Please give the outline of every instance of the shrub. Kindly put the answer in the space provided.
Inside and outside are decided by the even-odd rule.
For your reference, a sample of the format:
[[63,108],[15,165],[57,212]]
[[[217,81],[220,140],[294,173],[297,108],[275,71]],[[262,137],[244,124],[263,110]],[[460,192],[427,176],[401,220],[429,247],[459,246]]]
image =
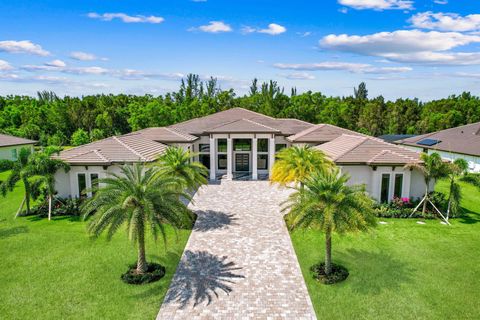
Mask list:
[[472,173],[464,175],[461,179],[461,181],[471,184],[479,188],[480,188],[480,174],[470,174]]
[[90,141],[90,139],[88,133],[82,129],[77,129],[72,135],[71,140],[71,144],[74,146],[78,146],[89,143]]
[[14,164],[13,162],[5,159],[0,159],[0,172],[2,172],[7,171],[12,169]]
[[[68,198],[64,199],[54,198],[52,202],[52,216],[80,216],[81,214],[79,208],[82,200],[75,198]],[[37,205],[31,208],[31,215],[37,215],[45,218],[48,214],[48,202],[44,200]]]
[[125,282],[129,284],[134,284],[138,285],[145,284],[157,281],[161,279],[165,274],[166,270],[162,265],[155,263],[147,263],[147,270],[144,274],[140,274],[136,273],[137,262],[129,266],[129,270],[120,277]]

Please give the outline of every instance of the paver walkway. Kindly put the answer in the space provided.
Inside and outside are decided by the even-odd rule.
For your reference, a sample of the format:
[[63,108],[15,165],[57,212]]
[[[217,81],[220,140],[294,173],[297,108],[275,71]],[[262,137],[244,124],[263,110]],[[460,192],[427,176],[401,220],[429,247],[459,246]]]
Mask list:
[[159,313],[156,319],[315,319],[315,315],[279,206],[287,197],[289,191],[271,187],[267,181],[226,181],[218,185],[209,185],[204,187],[195,195],[192,207],[199,215],[178,267]]

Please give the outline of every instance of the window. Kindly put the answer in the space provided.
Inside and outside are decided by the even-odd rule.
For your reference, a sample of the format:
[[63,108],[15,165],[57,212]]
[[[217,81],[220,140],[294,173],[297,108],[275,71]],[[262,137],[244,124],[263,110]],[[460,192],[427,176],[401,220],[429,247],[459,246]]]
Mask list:
[[207,169],[210,169],[210,154],[199,154],[199,162],[203,164]]
[[382,174],[381,184],[381,188],[380,201],[383,203],[385,203],[389,201],[389,197],[390,181],[390,174]]
[[199,144],[199,152],[204,153],[209,153],[210,151],[210,144]]
[[267,170],[268,168],[268,155],[266,154],[259,154],[257,157],[257,169],[262,170]]
[[18,155],[17,151],[18,150],[14,148],[14,149],[11,150],[11,157],[13,161],[17,160]]
[[234,139],[234,151],[250,151],[251,149],[251,139]]
[[276,144],[275,147],[275,152],[278,152],[287,147],[287,145],[285,144]]
[[92,195],[94,195],[96,190],[97,190],[99,185],[98,182],[98,174],[96,173],[91,173],[90,175],[91,187],[92,191]]
[[257,151],[260,152],[268,152],[268,139],[258,139],[257,144]]
[[226,170],[227,168],[227,155],[225,154],[219,154],[218,157],[218,170]]
[[80,198],[84,197],[83,191],[85,190],[87,186],[86,181],[86,174],[82,173],[80,173],[77,175],[78,185],[78,195]]
[[227,152],[227,139],[218,139],[217,142],[217,151],[220,152]]
[[394,187],[394,197],[400,198],[402,197],[403,181],[403,174],[395,174]]

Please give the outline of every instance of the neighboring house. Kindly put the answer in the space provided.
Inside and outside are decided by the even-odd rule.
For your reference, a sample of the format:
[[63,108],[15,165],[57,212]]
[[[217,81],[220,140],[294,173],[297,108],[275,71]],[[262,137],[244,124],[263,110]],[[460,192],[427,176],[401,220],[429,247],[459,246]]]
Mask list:
[[[278,119],[240,108],[233,108],[228,110],[165,127],[145,129],[121,136],[112,137],[61,152],[58,157],[72,165],[69,173],[59,171],[56,176],[59,195],[65,197],[69,196],[78,197],[83,189],[93,187],[97,178],[104,177],[109,173],[118,173],[121,165],[136,162],[152,162],[170,145],[178,146],[192,151],[198,154],[197,159],[209,169],[210,180],[225,179],[267,179],[274,162],[276,152],[292,145],[306,145],[325,147],[325,152],[352,176],[352,183],[361,183],[366,185],[369,192],[378,200],[389,201],[395,196],[410,197],[423,197],[424,183],[423,178],[417,173],[402,169],[406,163],[419,162],[419,154],[398,146],[345,129],[326,124],[315,125],[296,119]],[[343,162],[344,157],[359,153],[365,156],[356,162]],[[337,146],[342,149],[342,157],[337,159],[337,154],[331,153],[329,146]]]
[[480,122],[466,125],[426,134],[413,137],[401,140],[395,142],[396,144],[403,145],[413,150],[430,154],[437,151],[444,159],[452,161],[458,158],[463,158],[469,163],[469,172],[480,172]]
[[3,134],[0,134],[0,160],[9,160],[13,161],[17,160],[18,155],[21,149],[24,148],[30,149],[33,153],[33,146],[38,142],[36,141]]

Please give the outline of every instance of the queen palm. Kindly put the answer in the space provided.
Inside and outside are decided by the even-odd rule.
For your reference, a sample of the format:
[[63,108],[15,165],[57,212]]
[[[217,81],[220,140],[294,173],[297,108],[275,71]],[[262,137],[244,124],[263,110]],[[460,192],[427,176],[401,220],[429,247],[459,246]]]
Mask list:
[[26,213],[29,214],[30,212],[30,201],[32,197],[32,188],[31,188],[33,172],[30,159],[31,157],[31,153],[30,149],[22,148],[18,154],[17,160],[13,163],[11,171],[6,180],[0,183],[0,191],[4,197],[7,192],[13,191],[18,181],[22,181],[24,188],[24,196],[20,206],[15,216],[16,217],[20,214],[24,206],[26,206]]
[[359,186],[347,186],[346,184],[349,179],[348,175],[340,173],[338,167],[324,173],[317,171],[312,173],[311,176],[304,181],[305,188],[297,187],[295,192],[290,195],[283,210],[288,212],[286,219],[287,224],[291,229],[302,228],[311,228],[319,230],[325,233],[325,260],[324,269],[327,276],[331,273],[332,269],[331,250],[332,233],[343,234],[349,232],[365,231],[376,225],[376,220],[373,208],[373,201],[366,193],[363,187]]
[[458,180],[468,169],[468,165],[467,161],[461,158],[459,158],[448,164],[448,179],[450,183],[449,186],[449,195],[447,212],[446,217],[447,221],[449,219],[450,213],[456,214],[460,211],[461,193],[461,189]]
[[52,202],[54,196],[56,192],[55,187],[55,173],[62,168],[66,172],[70,171],[70,166],[62,160],[50,158],[54,151],[53,149],[48,149],[45,151],[40,153],[36,153],[31,156],[30,163],[30,168],[35,177],[32,187],[33,190],[44,190],[47,196],[48,202],[48,220],[51,220]]
[[325,172],[333,166],[333,162],[329,161],[323,152],[314,149],[309,146],[291,146],[293,147],[286,148],[277,153],[276,158],[277,158],[273,166],[270,181],[281,185],[285,185],[291,183],[300,183],[300,187],[303,188],[304,183],[313,172],[320,170],[321,172]]
[[204,165],[199,162],[193,160],[196,154],[179,147],[169,147],[159,159],[158,164],[161,173],[182,178],[186,187],[191,190],[195,189],[202,185],[207,183],[208,170]]
[[127,229],[129,240],[135,242],[138,247],[138,256],[136,272],[142,275],[147,269],[147,264],[145,250],[145,233],[149,230],[156,241],[160,234],[166,244],[166,237],[165,224],[177,228],[187,225],[190,221],[189,209],[181,202],[180,197],[190,197],[183,190],[183,184],[182,180],[171,175],[158,174],[158,168],[146,168],[142,165],[123,166],[120,174],[113,174],[107,178],[99,179],[102,188],[98,189],[93,197],[88,200],[80,207],[86,218],[93,213],[93,218],[88,224],[88,232],[97,237],[105,231],[108,240],[124,225]]
[[404,167],[411,169],[415,169],[419,171],[424,177],[425,185],[425,195],[422,201],[423,201],[422,215],[425,215],[428,198],[430,191],[430,186],[431,182],[434,182],[439,179],[446,177],[448,174],[448,167],[443,161],[441,157],[438,153],[433,153],[430,155],[423,153],[420,156],[421,163],[414,163],[408,164]]

